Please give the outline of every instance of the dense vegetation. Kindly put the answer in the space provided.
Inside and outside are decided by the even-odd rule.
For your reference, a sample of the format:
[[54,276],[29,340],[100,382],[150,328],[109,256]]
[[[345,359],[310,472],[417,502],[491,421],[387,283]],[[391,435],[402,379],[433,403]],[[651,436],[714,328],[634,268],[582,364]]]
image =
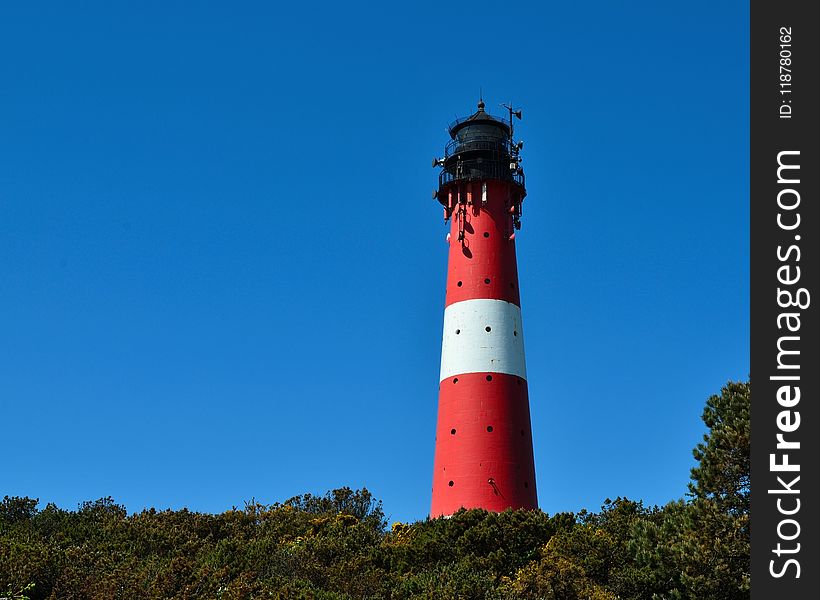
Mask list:
[[476,599],[495,598],[595,599],[732,599],[749,597],[749,383],[730,383],[708,400],[702,417],[710,431],[693,452],[699,464],[692,471],[688,497],[660,508],[621,498],[606,502],[599,513],[561,513],[551,516],[539,511],[509,511],[498,514],[464,509],[450,518],[387,526],[381,506],[367,490],[337,489],[321,497],[306,495],[268,506],[252,502],[218,515],[152,509],[131,515],[109,498],[85,503],[73,512],[50,505],[38,510],[38,500],[7,496],[0,505],[0,598],[104,599],[397,598]]

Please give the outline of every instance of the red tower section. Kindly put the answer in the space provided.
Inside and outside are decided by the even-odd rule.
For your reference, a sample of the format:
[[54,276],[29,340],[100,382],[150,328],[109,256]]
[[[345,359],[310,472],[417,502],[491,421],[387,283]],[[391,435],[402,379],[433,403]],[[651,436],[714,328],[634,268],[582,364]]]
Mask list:
[[537,508],[537,499],[515,247],[515,230],[520,227],[521,204],[526,194],[520,154],[523,143],[514,143],[512,121],[522,115],[509,107],[509,120],[488,115],[481,101],[475,114],[452,123],[444,158],[435,160],[433,165],[442,167],[435,196],[444,207],[444,217],[450,221],[448,268],[431,511],[433,517],[452,514],[462,507],[501,511],[507,508]]

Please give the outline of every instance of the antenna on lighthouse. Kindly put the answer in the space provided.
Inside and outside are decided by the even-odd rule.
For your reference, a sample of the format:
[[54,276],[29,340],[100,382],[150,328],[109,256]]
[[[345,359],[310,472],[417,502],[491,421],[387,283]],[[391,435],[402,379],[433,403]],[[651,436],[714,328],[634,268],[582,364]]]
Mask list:
[[513,139],[514,141],[513,132],[514,127],[513,122],[513,117],[517,117],[520,121],[522,118],[522,111],[520,108],[516,110],[513,106],[512,102],[500,104],[501,106],[507,109],[509,113],[510,137],[511,147],[513,144]]

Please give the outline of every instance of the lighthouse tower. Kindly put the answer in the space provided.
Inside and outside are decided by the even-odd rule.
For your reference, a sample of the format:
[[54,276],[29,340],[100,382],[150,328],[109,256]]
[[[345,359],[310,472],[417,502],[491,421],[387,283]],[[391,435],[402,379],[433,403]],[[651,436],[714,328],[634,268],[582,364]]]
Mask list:
[[522,114],[508,105],[509,119],[489,115],[482,100],[476,113],[451,123],[444,158],[434,160],[434,166],[441,167],[438,190],[433,195],[444,206],[444,219],[450,222],[448,264],[431,511],[432,517],[452,514],[462,507],[502,511],[508,508],[537,508],[537,498],[514,233],[520,228],[521,206],[526,194],[520,154],[523,143],[513,140],[513,120]]

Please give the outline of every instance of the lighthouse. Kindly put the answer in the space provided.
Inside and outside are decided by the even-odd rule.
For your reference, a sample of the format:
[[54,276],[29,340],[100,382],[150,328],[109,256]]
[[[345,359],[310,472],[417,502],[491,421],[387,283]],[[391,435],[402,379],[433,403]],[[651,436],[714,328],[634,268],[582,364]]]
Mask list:
[[514,120],[521,118],[521,112],[506,104],[508,118],[489,115],[481,99],[475,113],[451,123],[444,157],[435,159],[432,166],[440,168],[439,185],[433,196],[443,205],[444,217],[449,224],[447,239],[449,245],[431,510],[431,517],[451,515],[461,508],[482,508],[493,511],[537,507],[536,485],[514,233],[519,229],[526,189],[521,162],[522,142],[513,140]]

